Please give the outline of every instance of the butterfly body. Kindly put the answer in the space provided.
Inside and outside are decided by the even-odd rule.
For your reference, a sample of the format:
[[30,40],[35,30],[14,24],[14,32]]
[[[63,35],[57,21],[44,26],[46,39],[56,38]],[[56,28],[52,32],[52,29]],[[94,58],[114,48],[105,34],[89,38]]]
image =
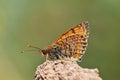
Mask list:
[[47,60],[59,60],[57,59],[69,60],[73,59],[77,61],[81,59],[81,58],[85,52],[87,46],[87,42],[89,33],[89,29],[88,22],[83,22],[79,24],[69,30],[65,33],[60,36],[52,45],[47,48],[43,50],[41,50],[41,53],[46,56]]

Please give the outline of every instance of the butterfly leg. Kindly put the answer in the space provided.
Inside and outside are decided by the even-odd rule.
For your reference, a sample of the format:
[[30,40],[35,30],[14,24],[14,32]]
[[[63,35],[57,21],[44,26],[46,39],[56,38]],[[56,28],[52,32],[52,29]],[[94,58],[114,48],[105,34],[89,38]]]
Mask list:
[[46,62],[49,61],[49,57],[47,53],[46,56]]
[[62,64],[65,63],[65,62],[61,56],[59,54],[58,56]]

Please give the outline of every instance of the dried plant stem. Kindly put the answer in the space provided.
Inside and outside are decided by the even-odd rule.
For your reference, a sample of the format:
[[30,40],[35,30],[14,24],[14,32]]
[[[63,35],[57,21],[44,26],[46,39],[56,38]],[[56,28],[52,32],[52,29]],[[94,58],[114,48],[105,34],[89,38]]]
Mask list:
[[35,74],[35,80],[101,80],[103,79],[99,77],[98,69],[89,69],[80,67],[76,62],[69,61],[65,61],[57,60],[55,61],[47,61],[40,65],[38,67]]

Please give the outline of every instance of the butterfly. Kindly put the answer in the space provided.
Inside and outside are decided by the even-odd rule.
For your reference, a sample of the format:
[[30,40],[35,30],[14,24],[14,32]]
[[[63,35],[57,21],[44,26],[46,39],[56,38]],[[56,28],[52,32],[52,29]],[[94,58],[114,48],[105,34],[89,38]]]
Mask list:
[[[83,22],[73,27],[64,33],[59,37],[57,39],[54,43],[53,41],[53,44],[44,49],[41,49],[37,48],[39,49],[39,53],[46,57],[47,60],[60,60],[58,59],[63,60],[67,60],[80,61],[86,50],[86,49],[88,43],[89,31],[89,25],[87,21],[85,22]],[[38,48],[36,47],[30,45],[29,47]]]

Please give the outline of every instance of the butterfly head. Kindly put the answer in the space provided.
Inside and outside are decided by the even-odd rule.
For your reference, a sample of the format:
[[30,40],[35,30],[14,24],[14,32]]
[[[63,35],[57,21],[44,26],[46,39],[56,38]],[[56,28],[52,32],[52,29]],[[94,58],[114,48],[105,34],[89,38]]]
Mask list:
[[39,50],[39,53],[43,55],[44,56],[46,56],[48,52],[46,51],[48,50],[42,49],[44,50]]

